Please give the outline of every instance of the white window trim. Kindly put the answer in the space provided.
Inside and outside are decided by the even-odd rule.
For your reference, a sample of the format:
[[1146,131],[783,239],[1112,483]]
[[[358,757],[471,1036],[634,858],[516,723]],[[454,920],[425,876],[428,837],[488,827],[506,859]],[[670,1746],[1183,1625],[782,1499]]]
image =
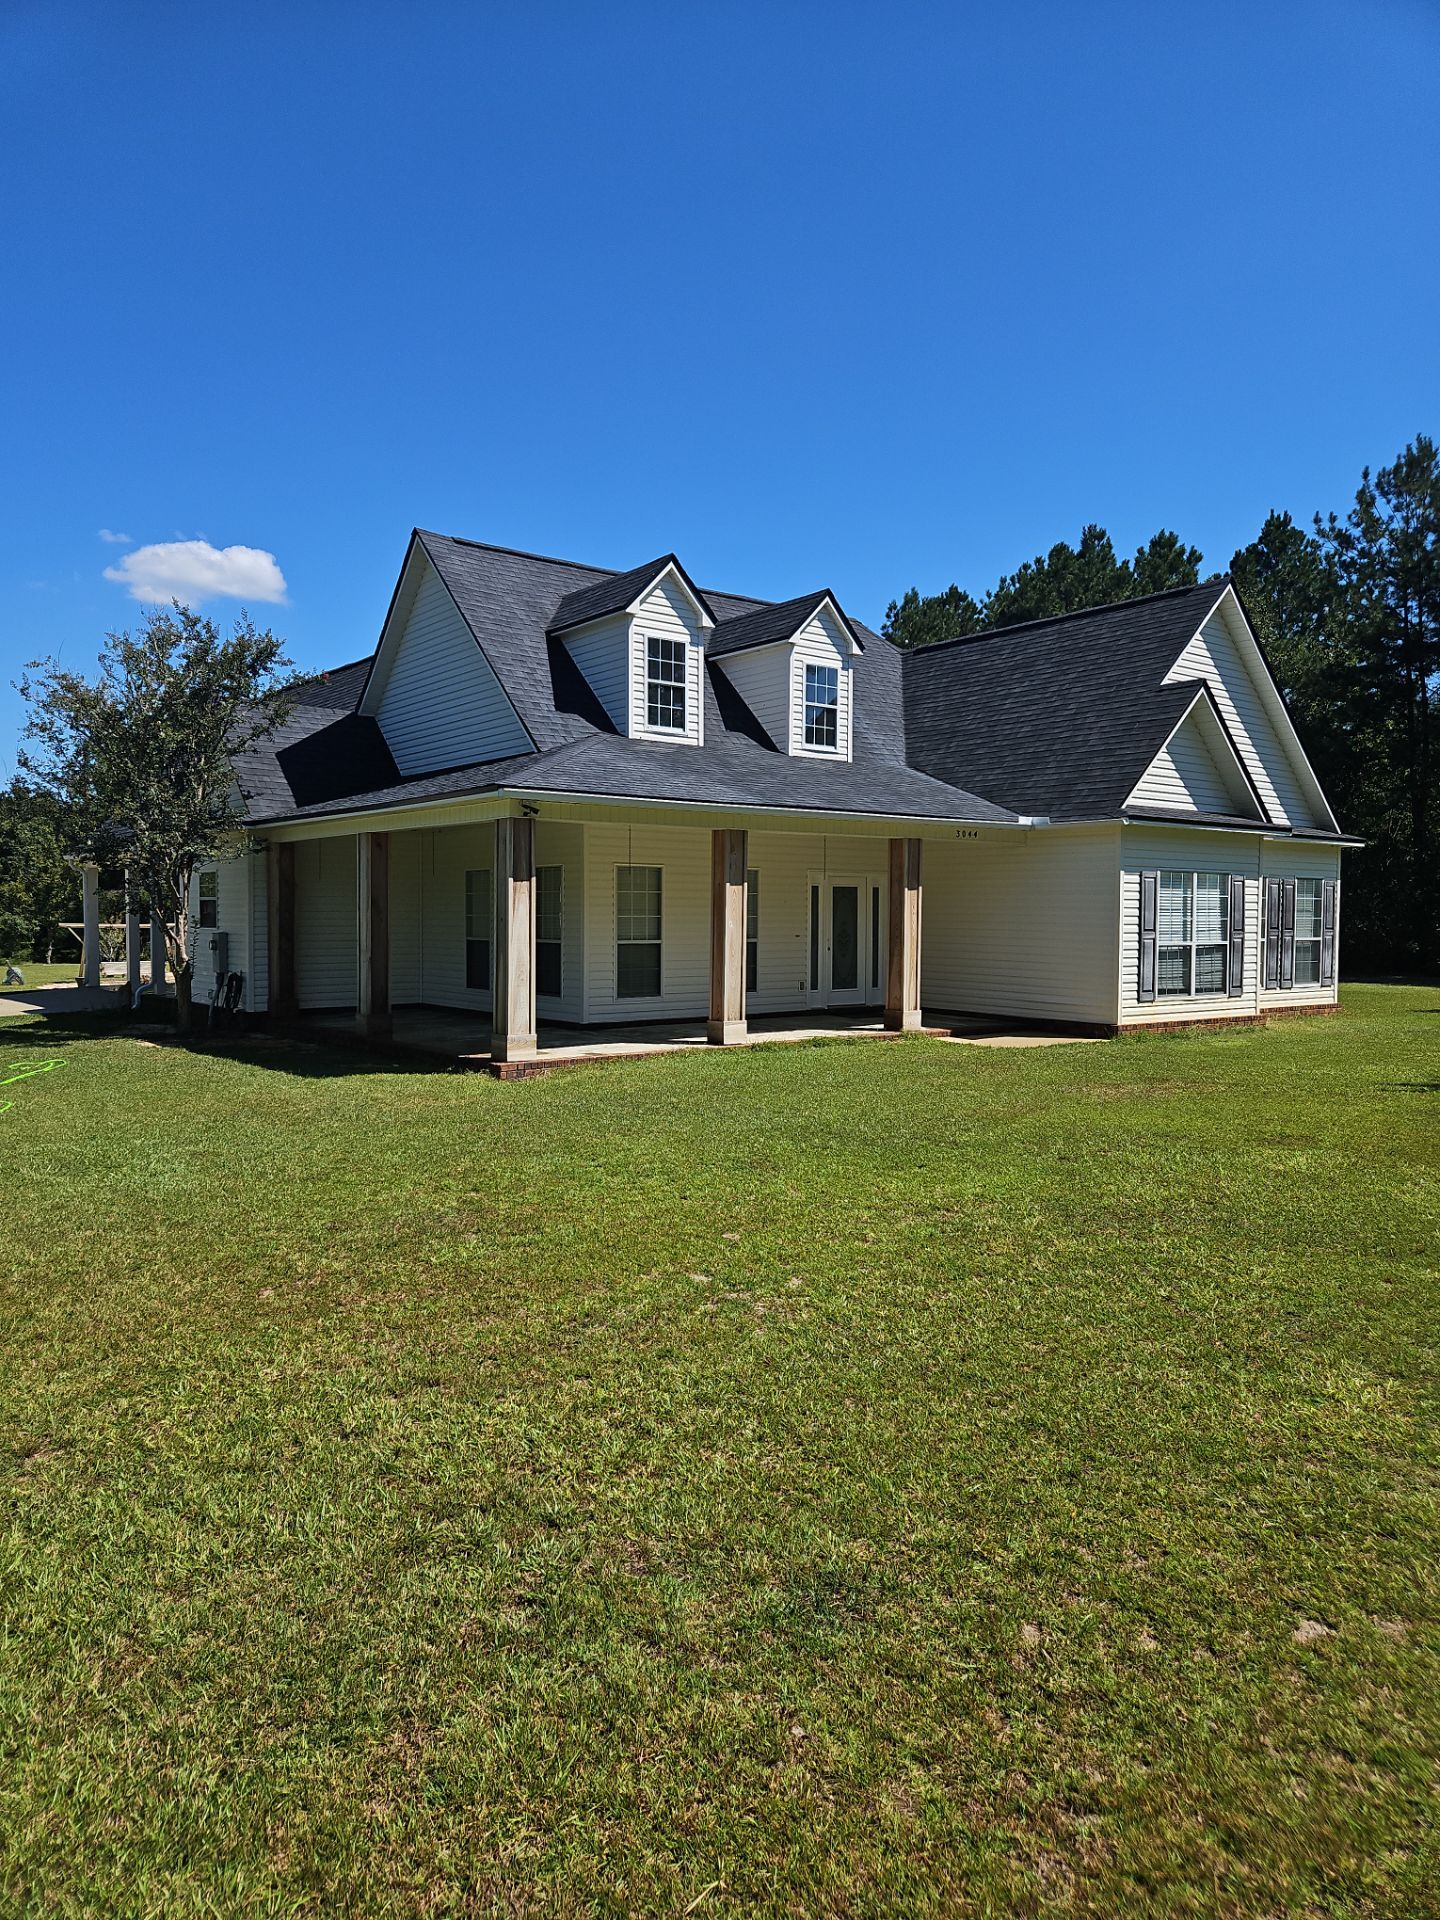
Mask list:
[[[802,659],[800,676],[801,722],[801,743],[805,751],[810,754],[839,757],[844,753],[841,690],[841,666],[837,664]],[[820,713],[833,712],[835,737],[833,745],[809,739],[811,706]],[[829,674],[833,679],[833,701],[812,701],[808,693],[812,674]]]
[[[674,635],[648,632],[640,627],[637,631],[643,666],[640,721],[645,732],[654,736],[679,739],[687,737],[690,731],[691,671],[691,656],[693,649],[688,639],[677,639]],[[678,725],[653,721],[650,717],[651,686],[678,689],[682,701],[683,717]],[[679,681],[653,680],[651,675],[650,648],[652,644],[680,648],[681,677]]]
[[[1214,999],[1228,997],[1230,974],[1229,875],[1213,869],[1171,868],[1160,869],[1157,885],[1155,966],[1155,1000]],[[1163,939],[1160,929],[1160,916],[1164,898],[1164,881],[1168,875],[1179,875],[1189,881],[1189,940]],[[1199,880],[1202,876],[1220,881],[1219,895],[1223,910],[1223,933],[1220,940],[1200,939],[1198,931]],[[1187,948],[1189,956],[1188,986],[1182,991],[1165,989],[1161,984],[1162,961],[1165,952]],[[1223,971],[1220,985],[1201,989],[1197,987],[1198,951],[1218,946],[1221,950]]]
[[536,946],[542,945],[539,927],[540,902],[539,895],[539,876],[542,871],[558,873],[559,879],[559,931],[557,939],[545,939],[544,944],[557,946],[559,950],[560,966],[560,981],[554,993],[541,993],[538,984],[538,955],[537,960],[537,998],[557,1000],[563,997],[565,978],[565,868],[562,862],[550,861],[536,864]]
[[[1311,876],[1297,876],[1295,878],[1295,919],[1293,949],[1293,982],[1290,990],[1319,988],[1322,975],[1324,931],[1324,880]],[[1300,935],[1301,914],[1300,888],[1309,886],[1315,888],[1315,912],[1318,929],[1316,935]],[[1313,947],[1315,958],[1314,978],[1300,979],[1300,954],[1302,946]]]
[[[665,934],[666,894],[665,867],[661,862],[628,860],[615,862],[612,871],[611,897],[613,917],[611,952],[615,999],[617,1003],[623,999],[638,1004],[653,1003],[663,999],[665,988],[666,945]],[[660,876],[659,899],[659,977],[656,993],[652,995],[621,994],[619,976],[619,949],[622,944],[619,931],[618,875],[620,871],[632,869],[654,870]],[[651,945],[657,942],[624,942],[624,944]]]

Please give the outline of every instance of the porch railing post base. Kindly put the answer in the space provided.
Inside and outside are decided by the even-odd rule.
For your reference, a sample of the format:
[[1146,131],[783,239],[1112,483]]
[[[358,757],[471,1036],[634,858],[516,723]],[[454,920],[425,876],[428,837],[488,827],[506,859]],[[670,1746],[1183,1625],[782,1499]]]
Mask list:
[[722,1046],[741,1044],[748,1038],[748,1022],[744,1019],[731,1021],[710,1019],[707,1023],[707,1040],[709,1044]]

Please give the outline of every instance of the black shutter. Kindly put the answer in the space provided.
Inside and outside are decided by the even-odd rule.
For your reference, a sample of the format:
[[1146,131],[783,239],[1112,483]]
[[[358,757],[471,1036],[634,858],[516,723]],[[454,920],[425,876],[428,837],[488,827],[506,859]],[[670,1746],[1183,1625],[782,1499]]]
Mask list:
[[1281,881],[1275,877],[1265,881],[1265,896],[1266,910],[1265,933],[1264,984],[1267,990],[1279,989],[1280,978]]
[[1322,909],[1322,934],[1320,980],[1321,986],[1334,986],[1336,979],[1337,882],[1326,880],[1323,884]]
[[1240,875],[1231,875],[1229,879],[1229,946],[1227,976],[1228,993],[1230,997],[1240,996],[1243,991],[1243,980],[1245,929],[1245,878]]
[[1296,891],[1296,881],[1292,878],[1281,881],[1280,979],[1281,989],[1291,989],[1294,985],[1294,958]]
[[1156,996],[1158,889],[1159,871],[1141,872],[1140,879],[1139,971],[1137,999],[1142,1003],[1153,1002]]

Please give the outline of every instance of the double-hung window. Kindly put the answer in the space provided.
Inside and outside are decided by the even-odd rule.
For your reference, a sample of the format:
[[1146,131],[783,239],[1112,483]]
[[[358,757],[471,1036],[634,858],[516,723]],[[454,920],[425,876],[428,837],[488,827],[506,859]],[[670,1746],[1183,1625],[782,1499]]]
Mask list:
[[1160,997],[1225,995],[1228,982],[1229,885],[1226,874],[1162,871],[1159,876],[1156,991]]
[[758,990],[758,952],[760,899],[758,870],[748,870],[746,878],[746,950],[745,954],[746,988],[747,994]]
[[218,873],[213,870],[201,871],[198,880],[198,927],[214,929],[218,927]]
[[1296,883],[1294,938],[1294,982],[1296,986],[1320,984],[1321,976],[1321,952],[1323,932],[1323,889],[1321,880],[1299,879]]
[[806,663],[804,673],[804,742],[807,747],[838,751],[838,707],[839,673],[835,667]]
[[686,690],[688,645],[686,641],[651,634],[646,640],[646,701],[647,723],[652,728],[681,731],[686,728]]
[[562,991],[563,967],[563,866],[538,866],[535,871],[536,899],[536,993],[542,996],[558,996]]
[[489,990],[491,986],[491,964],[493,909],[492,875],[489,869],[467,871],[465,877],[465,984],[468,989]]
[[656,998],[661,991],[662,870],[658,867],[623,866],[616,869],[616,989],[618,998]]

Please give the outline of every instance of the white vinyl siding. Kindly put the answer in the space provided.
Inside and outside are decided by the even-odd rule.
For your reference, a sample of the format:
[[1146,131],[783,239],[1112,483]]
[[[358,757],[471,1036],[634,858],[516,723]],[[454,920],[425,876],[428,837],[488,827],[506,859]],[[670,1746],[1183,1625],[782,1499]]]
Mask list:
[[720,656],[717,665],[737,691],[779,752],[788,752],[791,647],[786,643]]
[[[791,647],[788,738],[789,753],[814,757],[850,759],[852,752],[853,674],[851,670],[849,644],[841,628],[827,608],[822,608],[802,630]],[[808,663],[837,669],[838,742],[835,749],[810,746],[805,742],[805,669]]]
[[566,638],[565,643],[573,659],[618,731],[623,734],[629,731],[629,669],[630,621],[625,615],[596,624]]
[[466,925],[467,873],[477,872],[493,873],[495,833],[492,823],[431,830],[422,834],[420,891],[422,931],[421,998],[427,1004],[488,1014],[492,1004],[490,990],[468,987],[466,975]]
[[[672,577],[661,581],[642,602],[631,624],[629,730],[632,736],[700,744],[703,738],[703,692],[704,654],[698,617],[687,596]],[[685,728],[651,727],[647,717],[647,642],[652,635],[684,645]]]
[[[258,858],[248,854],[224,861],[208,862],[193,876],[189,915],[194,966],[192,993],[197,1008],[209,1001],[215,983],[214,956],[209,944],[213,933],[227,935],[228,971],[245,975],[242,1006],[248,1010],[263,1006],[263,979],[256,983],[254,965],[254,872]],[[198,923],[202,893],[202,875],[213,875],[214,926],[202,927]]]
[[[1309,847],[1266,842],[1261,855],[1261,878],[1312,880],[1322,887],[1325,880],[1340,882],[1340,852],[1338,848]],[[1303,912],[1300,890],[1297,883],[1295,984],[1289,988],[1259,988],[1259,1005],[1264,1009],[1298,1005],[1331,1003],[1339,997],[1337,985],[1321,986],[1318,980],[1302,982],[1300,974],[1300,946]],[[1343,946],[1344,885],[1338,887],[1336,931],[1336,982],[1340,978],[1344,963]],[[1259,910],[1263,913],[1263,885]],[[1263,941],[1263,923],[1257,938]]]
[[1116,1018],[1115,962],[1118,882],[1119,828],[1101,827],[983,834],[977,840],[927,840],[923,848],[922,1000],[929,1009],[1111,1024]]
[[[1262,930],[1260,926],[1259,836],[1159,826],[1123,828],[1121,843],[1119,971],[1118,986],[1121,1024],[1162,1024],[1167,1021],[1226,1018],[1256,1012]],[[1160,995],[1152,1002],[1139,1001],[1140,874],[1153,871],[1215,872],[1245,878],[1244,953],[1240,995],[1230,996],[1227,986],[1219,992],[1181,997]]]
[[296,843],[295,852],[295,957],[297,1001],[301,1009],[354,1007],[357,993],[357,839],[352,835]]
[[421,572],[382,687],[367,696],[366,709],[375,713],[399,770],[406,775],[475,763],[529,751],[531,742],[493,671],[435,570],[419,553],[412,562]]
[[391,831],[389,843],[390,915],[390,980],[392,1005],[417,1005],[422,999],[422,852],[426,835],[418,830]]
[[[1309,826],[1329,824],[1306,794],[1304,779],[1267,708],[1267,697],[1279,701],[1272,688],[1263,688],[1243,659],[1241,647],[1218,608],[1166,675],[1166,682],[1207,680],[1237,749],[1276,823]],[[1263,664],[1256,660],[1256,673],[1264,673]]]
[[[810,886],[837,875],[857,885],[860,895],[860,961],[864,1003],[883,1001],[885,965],[884,916],[888,908],[888,838],[775,832],[751,832],[748,845],[748,867],[758,878],[759,910],[756,950],[757,990],[747,995],[747,1012],[759,1015],[803,1010],[811,1003],[809,981]],[[881,966],[878,993],[871,982],[871,900],[875,888],[880,889],[881,927]]]
[[1187,715],[1130,795],[1126,805],[1187,812],[1256,815],[1255,802],[1208,707],[1201,705]]
[[[592,1023],[704,1016],[709,1008],[711,843],[708,830],[616,825],[586,826],[584,887],[586,935],[585,976],[585,1018]],[[659,996],[640,998],[619,995],[617,984],[616,872],[621,867],[657,867],[661,869],[662,915],[661,991]]]

